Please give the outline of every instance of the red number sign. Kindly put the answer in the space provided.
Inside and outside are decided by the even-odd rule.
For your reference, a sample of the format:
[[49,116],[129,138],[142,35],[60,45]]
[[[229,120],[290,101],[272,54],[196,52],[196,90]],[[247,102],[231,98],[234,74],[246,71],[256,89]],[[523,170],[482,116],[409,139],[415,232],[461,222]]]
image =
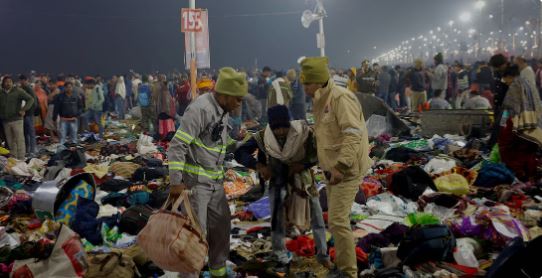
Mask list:
[[195,9],[183,8],[181,11],[181,31],[184,32],[201,32],[203,27],[202,20],[202,10],[200,9]]

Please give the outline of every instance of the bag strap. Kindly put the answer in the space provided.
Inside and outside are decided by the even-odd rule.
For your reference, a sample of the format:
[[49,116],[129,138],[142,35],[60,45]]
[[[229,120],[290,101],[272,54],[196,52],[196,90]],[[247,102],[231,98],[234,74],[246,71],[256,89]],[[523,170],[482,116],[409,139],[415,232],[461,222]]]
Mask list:
[[161,209],[166,211],[168,207],[173,203],[171,210],[172,212],[182,214],[179,210],[180,205],[183,204],[190,222],[191,222],[197,231],[201,234],[203,234],[201,227],[198,221],[194,216],[194,214],[189,198],[189,192],[185,186],[183,186],[183,190],[180,196],[176,200],[172,200],[171,196],[169,195]]
[[172,210],[177,213],[181,213],[178,208],[182,204],[183,204],[186,211],[186,213],[191,223],[200,234],[203,234],[201,227],[198,221],[194,216],[194,213],[191,204],[189,200],[189,194],[185,189],[181,194],[181,195],[175,202],[173,206]]

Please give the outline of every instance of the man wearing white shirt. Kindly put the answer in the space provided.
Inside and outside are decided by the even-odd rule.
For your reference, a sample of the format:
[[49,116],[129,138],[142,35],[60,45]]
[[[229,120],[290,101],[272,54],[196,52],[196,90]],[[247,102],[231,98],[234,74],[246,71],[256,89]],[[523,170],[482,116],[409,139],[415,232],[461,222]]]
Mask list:
[[516,59],[515,57],[515,61],[518,66],[520,70],[520,77],[526,80],[531,87],[532,90],[537,90],[535,73],[531,66],[530,67],[524,57],[518,57]]

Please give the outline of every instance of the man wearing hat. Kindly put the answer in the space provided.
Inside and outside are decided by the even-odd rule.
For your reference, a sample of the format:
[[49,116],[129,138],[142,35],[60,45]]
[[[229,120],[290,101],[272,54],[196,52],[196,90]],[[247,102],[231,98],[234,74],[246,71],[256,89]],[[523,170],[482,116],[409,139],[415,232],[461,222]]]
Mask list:
[[375,63],[376,67],[371,68],[368,60],[364,60],[362,63],[362,67],[358,70],[356,78],[358,84],[358,88],[359,92],[366,94],[370,94],[374,95],[376,93],[377,85],[378,74],[377,70],[378,64]]
[[[226,262],[228,258],[230,245],[230,212],[223,186],[224,172],[223,167],[227,143],[231,140],[228,136],[228,127],[229,113],[240,107],[244,96],[248,93],[246,74],[237,72],[232,68],[221,68],[214,92],[202,95],[188,106],[182,118],[180,126],[170,144],[168,152],[170,180],[170,197],[177,199],[184,189],[191,189],[190,202],[203,232],[206,233],[209,246],[209,267],[212,277],[226,277]],[[182,274],[182,277],[198,277],[198,273]]]
[[351,230],[349,214],[355,197],[359,190],[359,184],[371,166],[372,162],[369,156],[368,134],[361,106],[355,95],[346,89],[338,86],[334,83],[329,74],[327,57],[309,57],[301,61],[301,79],[306,94],[313,99],[314,104],[315,132],[318,156],[320,166],[325,171],[328,184],[327,188],[328,204],[329,228],[335,240],[336,256],[335,262],[341,275],[349,277],[357,277],[357,267],[354,238]]
[[[316,186],[311,169],[317,162],[317,152],[315,147],[314,136],[306,121],[302,120],[292,121],[289,110],[285,105],[276,105],[268,109],[268,124],[266,128],[258,132],[235,152],[236,161],[250,169],[256,170],[264,179],[269,180],[269,195],[272,214],[271,219],[271,231],[273,254],[272,259],[278,263],[277,269],[286,268],[291,260],[291,255],[287,251],[284,241],[287,225],[294,226],[302,230],[312,229],[317,252],[317,261],[330,270],[333,266],[327,254],[325,224]],[[257,159],[252,155],[257,152]]]

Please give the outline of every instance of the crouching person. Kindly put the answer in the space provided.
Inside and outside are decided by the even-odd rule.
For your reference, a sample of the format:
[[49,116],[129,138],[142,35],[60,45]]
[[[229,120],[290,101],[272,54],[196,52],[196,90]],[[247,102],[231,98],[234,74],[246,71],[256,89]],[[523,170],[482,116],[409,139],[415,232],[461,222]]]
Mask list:
[[[303,229],[312,228],[317,252],[317,260],[330,270],[333,266],[327,254],[327,249],[325,231],[325,225],[317,191],[311,169],[317,162],[317,153],[313,134],[305,121],[291,121],[289,110],[286,106],[279,105],[269,108],[268,113],[269,123],[265,129],[257,133],[234,153],[237,161],[246,167],[257,171],[265,180],[269,180],[269,196],[271,205],[272,217],[271,221],[273,258],[278,264],[278,268],[287,269],[291,259],[291,254],[286,250],[284,241],[287,223]],[[258,150],[257,159],[252,155]]]

